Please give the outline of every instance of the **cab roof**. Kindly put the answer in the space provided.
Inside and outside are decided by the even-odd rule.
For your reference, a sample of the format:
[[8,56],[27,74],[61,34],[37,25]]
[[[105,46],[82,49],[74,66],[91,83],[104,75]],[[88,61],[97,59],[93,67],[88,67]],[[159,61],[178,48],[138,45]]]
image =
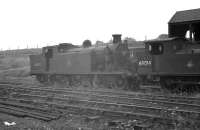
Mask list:
[[173,37],[169,38],[162,39],[158,39],[148,40],[144,42],[146,43],[158,43],[162,42],[163,44],[163,42],[174,41],[181,40],[186,41],[186,39],[185,38],[177,37]]

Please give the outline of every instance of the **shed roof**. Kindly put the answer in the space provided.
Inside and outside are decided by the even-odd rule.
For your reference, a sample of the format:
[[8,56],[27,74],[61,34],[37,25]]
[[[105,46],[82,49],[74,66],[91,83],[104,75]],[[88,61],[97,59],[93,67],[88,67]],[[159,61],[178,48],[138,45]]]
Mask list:
[[200,8],[198,9],[187,10],[181,11],[177,11],[173,16],[169,22],[169,24],[177,23],[190,22],[196,21],[200,21]]

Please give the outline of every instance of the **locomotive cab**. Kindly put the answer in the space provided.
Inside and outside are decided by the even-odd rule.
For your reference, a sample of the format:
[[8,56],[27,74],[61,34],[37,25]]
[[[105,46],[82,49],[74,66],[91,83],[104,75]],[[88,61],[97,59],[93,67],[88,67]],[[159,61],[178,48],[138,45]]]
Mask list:
[[179,11],[175,13],[175,14],[171,19],[168,24],[168,39],[159,39],[146,42],[146,46],[148,50],[152,56],[152,69],[154,74],[160,76],[160,82],[162,87],[174,93],[178,93],[182,92],[186,93],[190,93],[194,92],[198,90],[200,93],[200,84],[199,86],[200,78],[200,60],[199,62],[200,56],[200,9],[195,9],[193,10]]
[[162,39],[147,41],[144,43],[146,43],[145,47],[148,52],[152,55],[159,55],[174,54],[178,53],[182,50],[183,50],[187,48],[189,43],[190,43],[189,41],[183,38],[179,38],[175,37],[174,38],[170,38]]

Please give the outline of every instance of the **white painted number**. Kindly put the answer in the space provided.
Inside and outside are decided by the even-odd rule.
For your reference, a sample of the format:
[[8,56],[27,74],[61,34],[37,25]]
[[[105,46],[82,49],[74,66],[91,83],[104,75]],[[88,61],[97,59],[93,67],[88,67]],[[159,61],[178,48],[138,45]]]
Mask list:
[[139,66],[146,66],[151,65],[151,61],[139,61]]

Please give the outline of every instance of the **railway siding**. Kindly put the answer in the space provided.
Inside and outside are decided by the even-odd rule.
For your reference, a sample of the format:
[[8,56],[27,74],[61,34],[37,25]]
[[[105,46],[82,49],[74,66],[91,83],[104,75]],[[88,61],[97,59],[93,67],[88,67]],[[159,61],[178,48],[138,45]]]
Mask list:
[[[8,99],[6,100],[17,100],[21,102],[35,102],[48,103],[47,106],[54,106],[59,107],[63,106],[66,109],[70,107],[79,108],[82,110],[86,109],[89,110],[89,109],[99,111],[103,113],[107,112],[122,114],[122,115],[137,116],[152,118],[156,118],[170,120],[177,120],[181,117],[185,120],[199,120],[200,111],[198,101],[192,104],[186,103],[188,99],[183,98],[182,100],[179,96],[179,99],[172,100],[173,98],[168,101],[163,99],[168,98],[160,95],[152,97],[154,96],[150,95],[148,99],[148,95],[135,93],[136,94],[119,93],[102,91],[88,90],[81,91],[68,89],[55,89],[36,87],[31,88],[19,86],[17,87],[7,85],[6,90],[10,93],[3,97]],[[5,85],[0,87],[5,89]],[[139,96],[141,95],[141,98],[137,97]]]

